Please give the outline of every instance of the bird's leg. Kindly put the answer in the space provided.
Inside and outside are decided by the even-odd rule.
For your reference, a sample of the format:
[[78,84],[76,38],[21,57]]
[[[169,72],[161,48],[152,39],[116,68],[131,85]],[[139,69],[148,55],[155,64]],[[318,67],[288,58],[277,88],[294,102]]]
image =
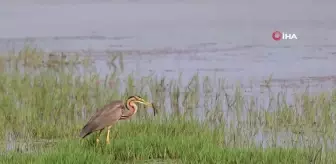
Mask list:
[[97,138],[96,139],[96,143],[98,144],[99,143],[99,139],[103,130],[104,129],[101,129],[98,134]]
[[110,135],[109,137],[110,133],[110,130],[111,126],[110,126],[106,129],[108,129],[107,134],[106,143],[109,144],[110,144],[110,138],[109,140]]

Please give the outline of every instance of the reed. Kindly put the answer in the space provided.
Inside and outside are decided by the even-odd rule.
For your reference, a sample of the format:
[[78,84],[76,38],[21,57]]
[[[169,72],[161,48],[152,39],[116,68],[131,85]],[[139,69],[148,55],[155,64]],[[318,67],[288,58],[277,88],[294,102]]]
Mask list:
[[[0,58],[0,125],[0,147],[4,158],[0,159],[0,163],[91,163],[95,162],[104,163],[113,161],[123,163],[153,163],[161,161],[169,163],[219,163],[225,161],[229,163],[243,163],[251,161],[255,163],[332,163],[336,161],[334,153],[334,145],[336,101],[336,91],[312,95],[310,92],[296,93],[289,103],[286,89],[276,93],[272,91],[270,78],[265,86],[267,93],[265,98],[244,95],[244,89],[238,84],[230,84],[224,79],[214,79],[196,74],[186,85],[182,85],[182,74],[176,79],[161,78],[155,75],[139,78],[132,73],[125,78],[120,77],[124,68],[123,55],[119,53],[111,53],[109,62],[111,74],[102,78],[94,67],[95,62],[92,57],[83,57],[77,54],[72,55],[60,54],[54,56],[34,48],[26,47],[18,52],[10,52]],[[79,131],[95,110],[114,99],[122,99],[135,94],[154,102],[159,110],[159,116],[153,117],[153,110],[141,107],[135,117],[129,121],[122,121],[117,124],[112,133],[113,138],[111,146],[94,146],[93,135],[83,141],[78,138]]]

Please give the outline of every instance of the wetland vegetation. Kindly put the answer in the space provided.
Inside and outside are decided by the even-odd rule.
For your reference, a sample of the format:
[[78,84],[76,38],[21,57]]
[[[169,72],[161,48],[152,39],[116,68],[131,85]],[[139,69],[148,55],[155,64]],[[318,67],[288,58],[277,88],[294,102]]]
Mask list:
[[[270,86],[272,82],[271,78],[262,85],[268,96],[264,100],[259,97],[244,95],[245,89],[239,85],[228,84],[225,78],[213,79],[209,77],[202,77],[196,74],[185,86],[181,84],[181,79],[168,79],[154,75],[138,78],[131,74],[126,78],[120,78],[123,68],[122,54],[112,54],[108,62],[111,66],[111,75],[101,78],[98,71],[94,69],[94,59],[75,55],[56,57],[34,48],[27,47],[18,52],[10,52],[6,55],[2,55],[0,61],[0,135],[0,163],[60,163],[64,164],[83,163],[304,163],[336,163],[335,144],[335,131],[336,91],[314,94],[309,92],[295,93],[289,101],[285,90],[275,93]],[[114,99],[124,99],[131,95],[140,95],[149,101],[154,102],[158,109],[158,115],[153,118],[152,110],[141,107],[133,119],[126,121],[121,121],[112,129],[111,138],[111,145],[100,144],[96,147],[93,134],[82,141],[78,136],[82,127],[96,109]]]

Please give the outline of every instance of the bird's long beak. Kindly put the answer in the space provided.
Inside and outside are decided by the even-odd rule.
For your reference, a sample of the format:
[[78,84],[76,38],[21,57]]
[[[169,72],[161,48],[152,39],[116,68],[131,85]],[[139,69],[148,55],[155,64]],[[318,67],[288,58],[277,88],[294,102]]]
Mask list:
[[147,106],[152,107],[153,107],[152,103],[151,103],[144,101],[143,102],[139,102]]

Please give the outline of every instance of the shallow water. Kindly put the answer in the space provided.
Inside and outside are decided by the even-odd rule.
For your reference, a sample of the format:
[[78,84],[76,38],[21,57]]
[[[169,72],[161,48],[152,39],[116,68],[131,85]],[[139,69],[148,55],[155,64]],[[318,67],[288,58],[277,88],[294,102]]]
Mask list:
[[[246,0],[234,1],[225,1],[213,0],[204,2],[198,1],[166,1],[158,3],[151,1],[124,2],[118,1],[84,1],[80,3],[76,1],[58,2],[33,0],[22,3],[21,1],[5,2],[0,6],[0,19],[2,23],[0,30],[0,51],[5,52],[13,48],[18,50],[28,43],[39,47],[47,51],[81,52],[85,55],[89,53],[95,57],[97,69],[103,76],[111,73],[106,64],[108,51],[121,51],[129,55],[124,55],[124,72],[120,77],[126,76],[132,72],[139,77],[154,74],[168,78],[178,78],[180,72],[183,72],[182,81],[185,85],[196,72],[203,76],[208,76],[212,79],[225,78],[229,84],[234,84],[238,81],[244,85],[246,95],[262,96],[264,86],[263,82],[272,74],[272,92],[280,92],[286,88],[289,96],[294,92],[303,92],[309,84],[309,92],[328,91],[336,85],[336,38],[336,18],[332,16],[336,14],[332,7],[336,2],[330,1],[308,4],[303,1],[285,1],[276,6],[265,0],[250,2]],[[288,40],[274,41],[271,36],[274,30],[297,34],[298,40]],[[252,86],[254,91],[249,90]]]
[[[3,3],[0,8],[0,18],[1,22],[0,33],[0,51],[6,51],[12,48],[18,49],[24,45],[30,37],[28,42],[48,51],[73,51],[89,50],[101,60],[105,60],[104,55],[105,50],[123,50],[134,54],[126,58],[126,73],[133,71],[146,75],[152,71],[168,77],[177,77],[179,72],[184,72],[185,79],[197,72],[204,75],[215,76],[224,77],[233,82],[238,81],[261,80],[273,74],[273,78],[281,80],[299,80],[304,77],[314,77],[316,81],[335,75],[336,45],[336,20],[335,16],[336,12],[332,8],[336,3],[332,1],[327,1],[311,4],[286,1],[276,6],[269,2],[262,0],[252,2],[244,1],[228,1],[224,2],[212,0],[207,2],[193,1],[165,1],[161,4],[149,1],[127,2],[121,3],[120,1],[112,2],[104,1],[88,4],[71,1],[75,4],[50,3],[53,2],[29,1],[23,4],[19,1]],[[298,35],[298,40],[288,40],[276,41],[272,40],[271,33],[276,30],[292,33]],[[109,73],[103,64],[96,64],[103,75]],[[277,12],[275,8],[287,10]]]

